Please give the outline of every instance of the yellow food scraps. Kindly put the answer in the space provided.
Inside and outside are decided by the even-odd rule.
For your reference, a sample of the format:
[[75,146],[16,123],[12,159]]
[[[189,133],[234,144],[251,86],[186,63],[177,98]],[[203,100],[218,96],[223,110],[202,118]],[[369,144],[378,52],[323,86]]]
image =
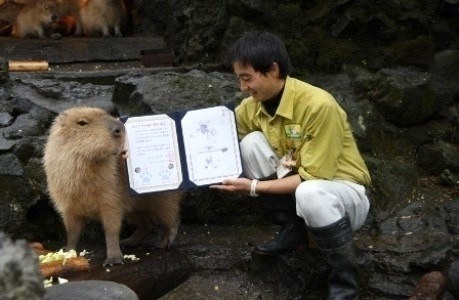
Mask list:
[[42,255],[39,256],[39,262],[40,264],[57,261],[61,261],[62,260],[64,266],[65,260],[69,258],[76,258],[78,253],[74,250],[65,251],[62,249],[58,250],[60,251],[54,252],[50,252],[46,254]]

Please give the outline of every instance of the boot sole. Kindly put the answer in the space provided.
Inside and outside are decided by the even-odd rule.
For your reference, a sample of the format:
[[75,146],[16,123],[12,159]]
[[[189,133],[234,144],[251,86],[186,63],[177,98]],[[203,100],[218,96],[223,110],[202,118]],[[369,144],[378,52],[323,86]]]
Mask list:
[[277,256],[293,252],[295,250],[287,250],[279,252],[270,252],[262,251],[254,249],[253,251],[252,249],[252,254],[260,255],[265,256]]
[[308,245],[299,245],[293,249],[289,249],[282,251],[274,252],[264,251],[257,249],[252,250],[252,253],[255,254],[265,256],[277,256],[290,253],[297,251],[305,251],[308,247]]

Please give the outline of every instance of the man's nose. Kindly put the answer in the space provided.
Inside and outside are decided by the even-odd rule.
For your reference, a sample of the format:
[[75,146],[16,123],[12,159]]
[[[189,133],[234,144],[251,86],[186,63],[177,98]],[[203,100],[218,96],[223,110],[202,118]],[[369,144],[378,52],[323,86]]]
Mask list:
[[248,84],[243,82],[244,81],[240,81],[240,90],[245,92],[246,91],[248,90]]

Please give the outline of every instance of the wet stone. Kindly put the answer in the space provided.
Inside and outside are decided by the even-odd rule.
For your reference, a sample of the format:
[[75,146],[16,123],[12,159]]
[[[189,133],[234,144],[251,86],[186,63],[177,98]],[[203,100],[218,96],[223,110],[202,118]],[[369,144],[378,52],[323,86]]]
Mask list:
[[13,116],[12,116],[8,113],[4,112],[0,112],[0,127],[5,127],[11,125],[14,120]]
[[137,300],[139,299],[135,292],[125,285],[109,281],[95,280],[85,280],[87,281],[71,282],[54,286],[47,288],[47,292],[43,300],[56,300],[60,299],[75,300],[83,299],[90,300]]
[[448,271],[448,286],[450,290],[451,293],[457,298],[459,298],[459,259],[453,262],[450,267]]

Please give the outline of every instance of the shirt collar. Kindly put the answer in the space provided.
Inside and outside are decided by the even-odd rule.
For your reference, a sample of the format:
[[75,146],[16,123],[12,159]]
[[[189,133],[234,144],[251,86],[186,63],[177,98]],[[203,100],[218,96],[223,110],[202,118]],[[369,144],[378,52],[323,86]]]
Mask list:
[[[281,98],[280,103],[277,109],[276,114],[287,119],[293,119],[293,101],[295,93],[294,88],[294,79],[287,75],[285,83],[283,94]],[[262,104],[258,102],[257,109],[254,116],[258,116],[262,113],[269,115],[267,112],[263,112],[265,110]]]
[[292,119],[293,117],[293,111],[294,103],[293,103],[295,98],[294,81],[290,76],[287,76],[284,88],[284,90],[278,109],[277,108],[276,114],[283,117],[287,119]]

